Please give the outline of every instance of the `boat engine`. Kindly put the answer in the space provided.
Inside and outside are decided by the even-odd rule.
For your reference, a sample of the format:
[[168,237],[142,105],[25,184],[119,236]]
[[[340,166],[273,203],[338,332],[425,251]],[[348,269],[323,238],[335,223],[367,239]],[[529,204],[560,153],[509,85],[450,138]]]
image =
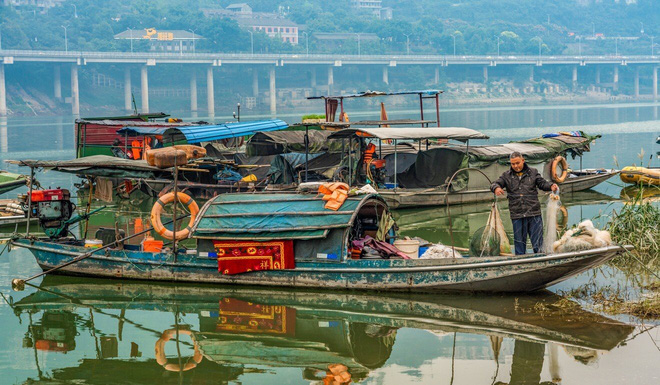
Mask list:
[[31,216],[38,219],[41,226],[46,234],[51,238],[58,238],[64,236],[68,233],[69,221],[75,209],[75,205],[70,200],[70,193],[68,189],[59,189],[39,190],[32,191],[31,202]]

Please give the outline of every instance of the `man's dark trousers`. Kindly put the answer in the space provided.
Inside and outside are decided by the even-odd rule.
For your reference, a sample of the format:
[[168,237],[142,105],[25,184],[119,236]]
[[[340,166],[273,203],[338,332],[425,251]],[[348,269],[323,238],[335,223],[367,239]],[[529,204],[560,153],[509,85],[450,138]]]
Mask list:
[[540,252],[543,242],[543,225],[542,216],[525,217],[512,220],[514,233],[515,254],[518,255],[525,254],[526,252],[527,237],[529,236],[535,253]]

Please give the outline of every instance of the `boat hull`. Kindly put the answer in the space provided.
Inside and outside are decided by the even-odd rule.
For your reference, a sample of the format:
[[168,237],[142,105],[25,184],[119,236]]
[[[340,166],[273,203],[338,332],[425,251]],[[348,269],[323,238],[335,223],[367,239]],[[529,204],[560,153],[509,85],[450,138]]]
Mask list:
[[[444,189],[435,188],[437,189],[409,189],[387,190],[379,190],[378,193],[388,204],[390,208],[406,208],[451,205],[458,205],[482,202],[488,202],[493,200],[493,194],[490,190],[485,188],[446,193]],[[598,174],[582,176],[576,178],[568,179],[564,182],[559,184],[561,193],[571,193],[589,189],[601,183],[617,174],[616,172],[607,172]]]
[[[216,260],[188,255],[179,255],[176,262],[171,254],[161,254],[122,250],[107,250],[59,270],[58,274],[146,280],[246,285],[359,290],[377,290],[423,292],[447,291],[470,292],[527,292],[544,288],[603,263],[624,251],[625,247],[612,246],[585,251],[548,255],[531,255],[511,257],[466,258],[434,260],[350,260],[343,262],[297,262],[296,269],[253,272],[236,275],[223,275],[219,273]],[[65,245],[44,241],[34,241],[18,239],[12,245],[30,249],[42,269],[49,269],[83,255],[86,250],[82,247]]]

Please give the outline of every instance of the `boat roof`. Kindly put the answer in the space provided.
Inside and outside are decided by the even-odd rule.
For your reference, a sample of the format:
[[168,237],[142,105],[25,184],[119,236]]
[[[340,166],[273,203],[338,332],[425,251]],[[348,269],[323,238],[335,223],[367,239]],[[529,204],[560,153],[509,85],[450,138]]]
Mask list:
[[338,95],[333,96],[327,95],[307,97],[308,100],[319,99],[334,99],[355,98],[370,97],[387,96],[406,95],[410,95],[435,96],[444,92],[440,90],[426,89],[428,90],[420,90],[400,91],[394,92],[372,91],[370,90],[352,94]]
[[278,119],[273,120],[255,121],[235,123],[229,123],[214,125],[188,126],[186,127],[172,127],[165,131],[163,135],[163,139],[164,143],[174,143],[182,141],[189,143],[193,143],[208,142],[231,138],[251,135],[260,131],[275,131],[288,128],[288,123]]
[[163,135],[167,129],[171,128],[167,126],[163,127],[143,126],[132,126],[128,127],[124,127],[116,131],[119,134],[133,136],[158,135]]
[[250,193],[242,194],[222,194],[207,202],[202,208],[192,228],[192,238],[223,240],[241,240],[306,239],[325,238],[330,229],[351,227],[358,210],[367,203],[372,202],[376,204],[385,205],[384,201],[379,196],[371,194],[348,197],[338,211],[323,208],[326,202],[321,197],[313,194],[279,193],[260,194]]
[[344,138],[354,136],[378,138],[382,140],[395,139],[451,139],[464,141],[471,139],[489,139],[487,135],[472,129],[460,127],[375,127],[373,128],[349,128],[341,130],[332,134],[328,139]]
[[139,113],[135,114],[118,116],[98,117],[85,117],[80,120],[84,121],[112,120],[131,121],[147,121],[153,119],[165,118],[171,115],[161,112],[157,112],[155,113]]
[[62,172],[77,174],[92,175],[108,177],[121,177],[144,178],[153,177],[154,173],[161,172],[167,172],[172,169],[161,169],[149,165],[146,161],[142,160],[123,159],[121,158],[103,155],[96,155],[69,160],[6,160],[7,163],[34,168],[40,168]]

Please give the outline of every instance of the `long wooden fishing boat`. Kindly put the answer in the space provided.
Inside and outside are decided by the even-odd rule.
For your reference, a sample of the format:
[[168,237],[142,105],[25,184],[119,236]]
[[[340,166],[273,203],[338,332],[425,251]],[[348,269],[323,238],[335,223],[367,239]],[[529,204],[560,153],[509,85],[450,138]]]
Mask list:
[[[558,184],[562,193],[571,193],[589,189],[618,174],[618,170],[594,169],[571,170],[566,159],[568,155],[581,156],[598,136],[589,136],[581,132],[561,134],[498,145],[470,145],[470,140],[487,139],[486,135],[471,129],[459,127],[381,127],[377,128],[347,128],[333,134],[330,139],[355,141],[360,143],[359,148],[364,149],[372,143],[372,154],[363,151],[347,155],[352,166],[348,171],[347,179],[354,183],[370,182],[393,209],[400,208],[454,205],[491,201],[493,196],[489,185],[509,168],[508,161],[510,154],[515,151],[522,153],[530,166],[537,168],[546,179]],[[407,142],[419,142],[419,150],[412,153],[396,153],[382,156],[374,143],[380,146],[383,141],[396,143]],[[447,141],[451,140],[465,143],[462,145],[428,145],[438,140]]]
[[[324,198],[311,194],[224,194],[206,202],[188,232],[197,245],[185,249],[178,246],[176,254],[165,250],[153,252],[141,251],[139,246],[129,245],[113,249],[107,248],[56,271],[61,274],[163,281],[312,288],[430,292],[439,291],[488,292],[522,292],[542,289],[603,263],[631,247],[627,246],[611,246],[569,253],[434,259],[352,259],[351,241],[364,239],[370,228],[383,226],[388,239],[396,237],[388,206],[379,195],[361,195],[348,197],[338,211],[326,209]],[[85,247],[85,241],[68,238],[52,239],[20,238],[12,241],[13,245],[31,250],[42,269],[50,269],[84,256],[89,249]]]

